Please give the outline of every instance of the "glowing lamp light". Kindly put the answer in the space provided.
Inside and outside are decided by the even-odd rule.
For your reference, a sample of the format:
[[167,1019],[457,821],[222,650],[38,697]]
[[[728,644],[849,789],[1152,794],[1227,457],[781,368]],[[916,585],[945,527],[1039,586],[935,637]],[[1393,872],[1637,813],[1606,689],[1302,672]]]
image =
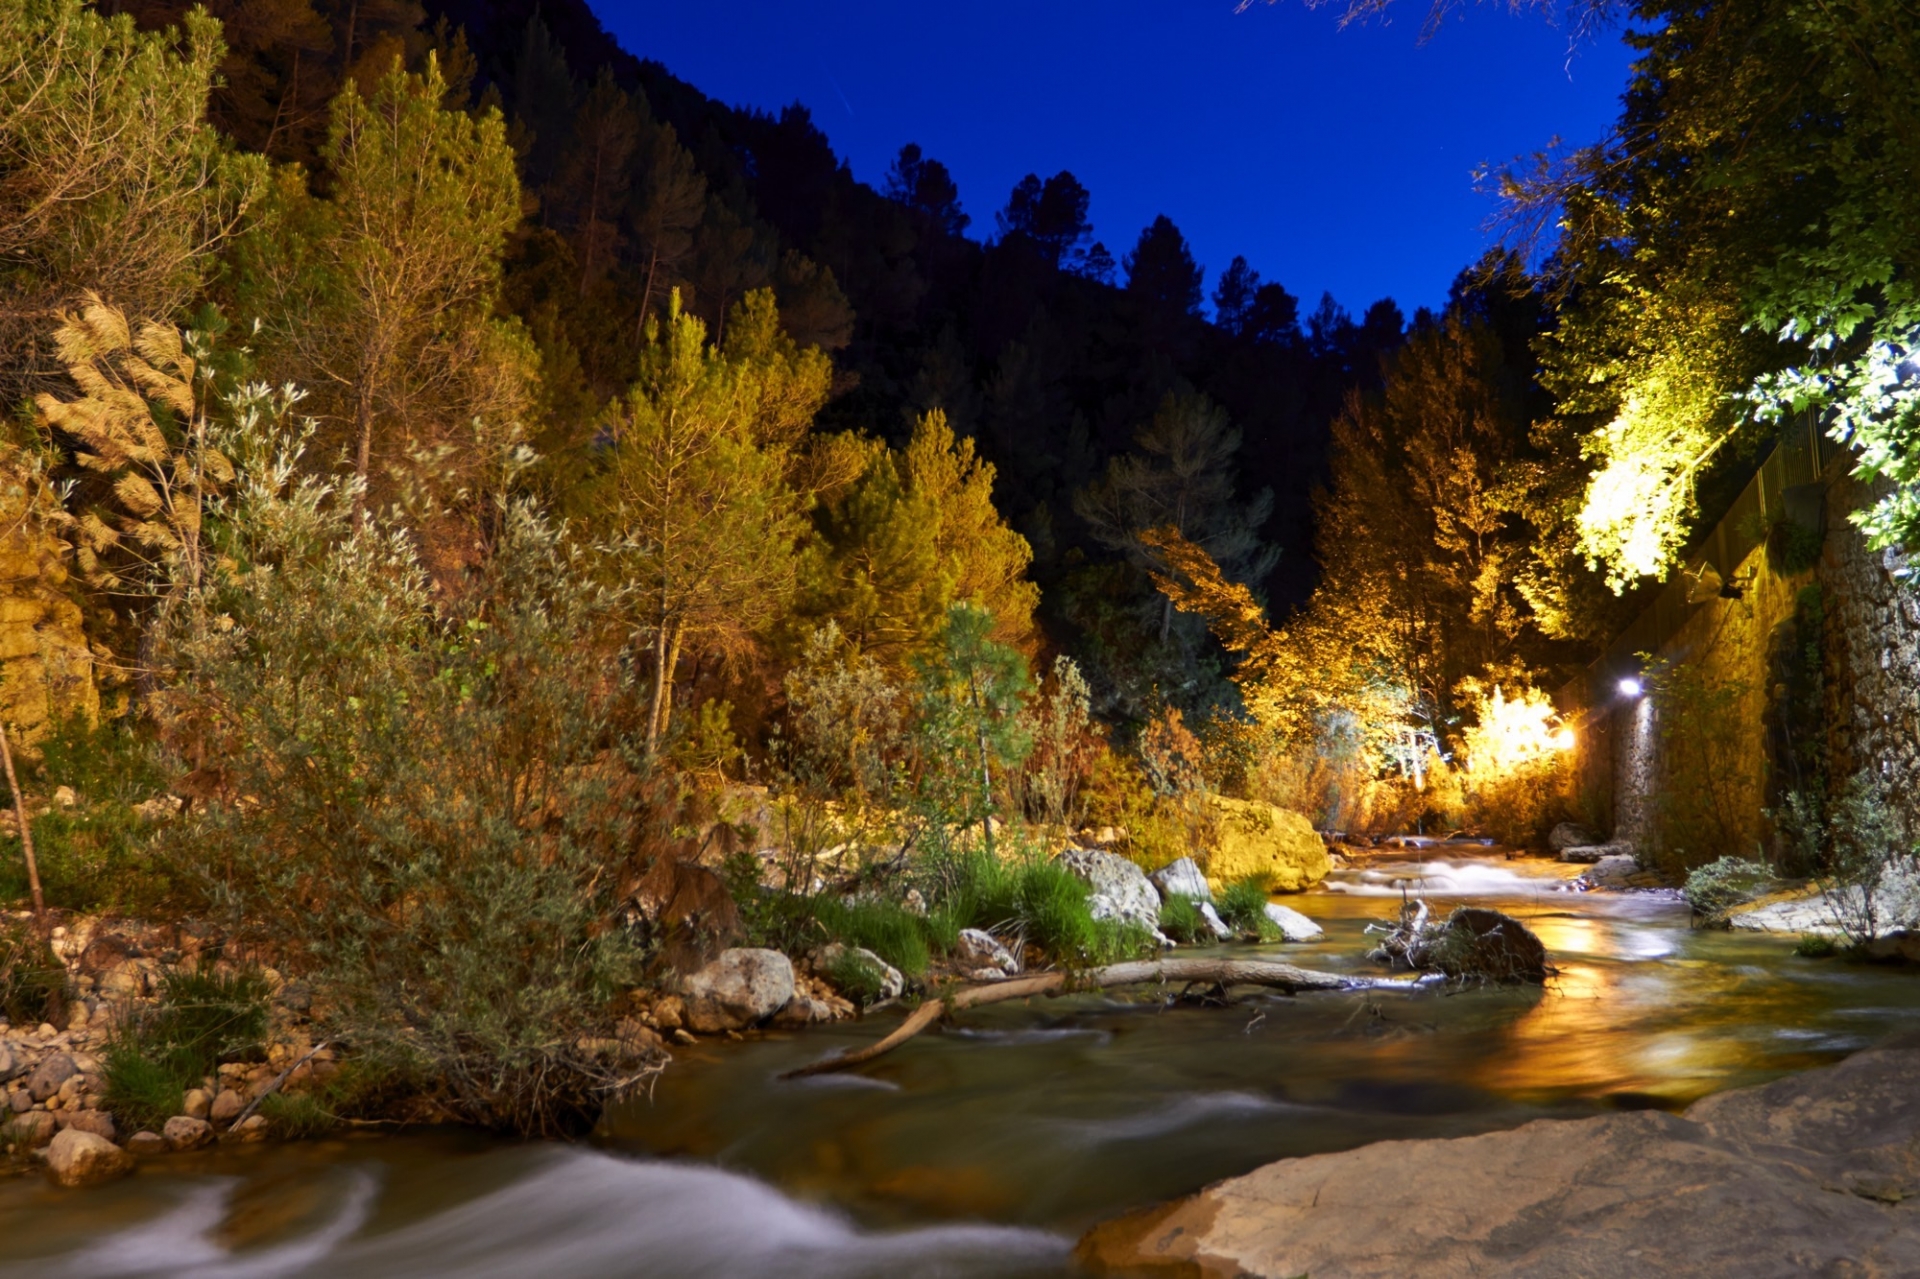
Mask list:
[[1576,736],[1571,728],[1562,728],[1553,734],[1552,739],[1553,744],[1558,750],[1565,751],[1573,749],[1576,744]]
[[1644,693],[1644,687],[1642,682],[1638,677],[1628,676],[1619,680],[1617,687],[1619,693],[1623,696],[1629,698],[1638,698]]

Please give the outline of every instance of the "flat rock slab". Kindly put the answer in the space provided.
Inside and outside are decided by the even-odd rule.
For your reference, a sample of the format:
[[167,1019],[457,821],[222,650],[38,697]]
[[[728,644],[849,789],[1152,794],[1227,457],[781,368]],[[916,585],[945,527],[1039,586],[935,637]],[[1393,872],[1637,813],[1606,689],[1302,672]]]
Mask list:
[[1382,1279],[1514,1276],[1603,1279],[1649,1276],[1920,1276],[1920,1046],[1862,1052],[1839,1065],[1704,1099],[1681,1115],[1640,1111],[1579,1120],[1541,1120],[1514,1130],[1467,1138],[1383,1142],[1346,1152],[1280,1161],[1170,1204],[1146,1209],[1097,1227],[1082,1240],[1076,1254],[1093,1273],[1265,1279]]

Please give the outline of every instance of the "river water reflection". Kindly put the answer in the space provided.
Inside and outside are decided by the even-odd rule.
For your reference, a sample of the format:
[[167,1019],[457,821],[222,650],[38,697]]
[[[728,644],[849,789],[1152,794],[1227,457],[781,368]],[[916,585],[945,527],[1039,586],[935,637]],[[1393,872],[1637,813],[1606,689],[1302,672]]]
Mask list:
[[152,1164],[131,1182],[79,1195],[25,1182],[0,1183],[0,1274],[415,1275],[885,1275],[1007,1275],[1060,1273],[1069,1239],[1094,1220],[1283,1158],[1392,1138],[1459,1135],[1619,1107],[1679,1106],[1706,1093],[1826,1062],[1920,1021],[1920,979],[1908,972],[1797,958],[1786,939],[1694,931],[1677,896],[1567,892],[1571,868],[1550,863],[1438,858],[1345,871],[1291,904],[1326,924],[1323,942],[1267,949],[1306,966],[1364,971],[1365,924],[1394,914],[1403,892],[1499,906],[1528,920],[1561,971],[1545,991],[1485,990],[1251,997],[1223,1009],[1094,996],[980,1009],[855,1074],[781,1083],[780,1071],[885,1032],[878,1023],[685,1049],[652,1098],[610,1114],[599,1151],[498,1145],[452,1134],[217,1153],[190,1165]]

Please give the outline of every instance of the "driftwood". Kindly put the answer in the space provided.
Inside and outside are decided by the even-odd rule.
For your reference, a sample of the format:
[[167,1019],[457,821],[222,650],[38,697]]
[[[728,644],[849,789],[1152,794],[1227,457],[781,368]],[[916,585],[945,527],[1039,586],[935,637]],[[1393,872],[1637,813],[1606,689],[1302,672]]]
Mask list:
[[1197,959],[1148,960],[1120,963],[1080,973],[1048,972],[960,988],[943,1000],[929,998],[889,1035],[866,1047],[836,1055],[784,1073],[782,1080],[840,1071],[876,1059],[924,1031],[946,1013],[980,1005],[1012,1001],[1038,995],[1052,996],[1120,986],[1173,982],[1263,986],[1292,993],[1304,990],[1339,990],[1388,987],[1405,989],[1417,983],[1399,979],[1378,979],[1323,973],[1276,961]]

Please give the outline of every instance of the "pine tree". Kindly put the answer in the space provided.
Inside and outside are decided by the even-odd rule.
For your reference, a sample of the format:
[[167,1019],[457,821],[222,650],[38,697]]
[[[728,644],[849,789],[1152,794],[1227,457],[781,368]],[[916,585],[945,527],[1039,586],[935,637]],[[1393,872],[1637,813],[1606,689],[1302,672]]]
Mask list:
[[[516,421],[526,403],[534,358],[522,331],[494,318],[504,240],[520,219],[520,190],[499,113],[471,115],[442,106],[447,86],[432,56],[421,75],[409,74],[395,61],[368,98],[351,81],[336,100],[325,154],[330,180],[325,198],[310,194],[305,176],[294,168],[280,173],[267,213],[243,247],[241,278],[242,311],[262,323],[266,361],[276,377],[312,388],[314,408],[343,435],[360,485],[403,471],[424,448],[452,447],[455,476],[473,464],[471,425],[477,418],[497,428]],[[431,462],[436,472],[448,469],[444,456]]]
[[60,376],[61,365],[47,342],[60,310],[87,287],[136,314],[171,319],[196,295],[206,278],[214,253],[234,231],[266,180],[259,158],[236,155],[205,121],[208,94],[225,51],[217,23],[198,10],[188,15],[176,37],[138,33],[129,16],[103,17],[79,0],[15,0],[0,7],[0,348],[8,353],[0,367],[0,397],[9,403]]

